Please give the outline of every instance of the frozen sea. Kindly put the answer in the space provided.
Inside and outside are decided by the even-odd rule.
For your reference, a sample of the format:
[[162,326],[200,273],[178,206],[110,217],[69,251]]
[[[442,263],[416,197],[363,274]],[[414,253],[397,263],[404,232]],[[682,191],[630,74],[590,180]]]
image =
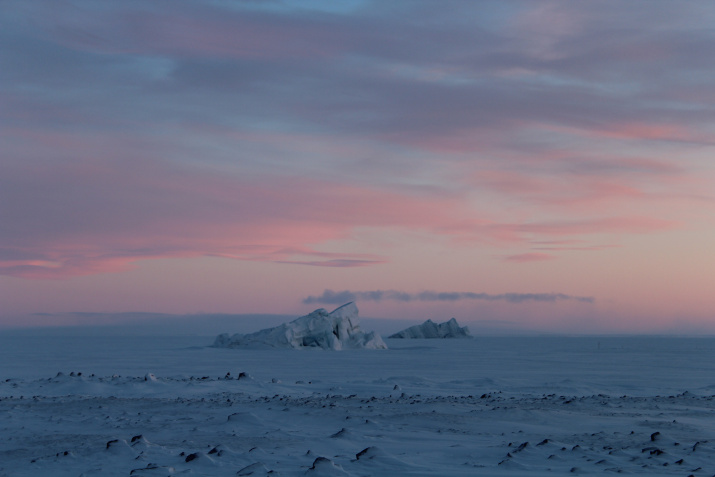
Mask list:
[[648,475],[715,475],[715,339],[662,337],[482,337],[462,340],[385,340],[390,350],[251,350],[211,348],[212,336],[135,336],[27,330],[0,332],[0,476],[319,475],[591,475],[611,472]]

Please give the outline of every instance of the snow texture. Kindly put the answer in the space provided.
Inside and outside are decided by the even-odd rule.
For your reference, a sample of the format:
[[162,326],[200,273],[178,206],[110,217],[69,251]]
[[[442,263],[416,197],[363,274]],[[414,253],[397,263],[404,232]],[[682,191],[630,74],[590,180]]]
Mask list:
[[454,317],[448,321],[437,324],[430,320],[425,321],[423,324],[413,326],[392,335],[388,337],[394,339],[427,339],[450,338],[472,338],[467,327],[460,327]]
[[61,336],[54,330],[37,330],[25,335],[0,333],[0,477],[92,477],[361,476],[539,477],[547,475],[585,475],[712,476],[715,472],[715,338],[606,337],[479,337],[461,340],[436,340],[418,346],[407,340],[392,340],[391,349],[381,352],[318,353],[281,349],[225,349],[206,346],[205,337],[117,336],[106,331],[93,336]]
[[314,311],[293,321],[271,328],[248,334],[235,334],[231,336],[225,333],[218,336],[215,340],[213,346],[225,348],[303,348],[314,347],[333,350],[352,349],[387,349],[386,345],[380,336],[374,332],[366,333],[360,330],[357,306],[352,301],[329,313],[323,308]]

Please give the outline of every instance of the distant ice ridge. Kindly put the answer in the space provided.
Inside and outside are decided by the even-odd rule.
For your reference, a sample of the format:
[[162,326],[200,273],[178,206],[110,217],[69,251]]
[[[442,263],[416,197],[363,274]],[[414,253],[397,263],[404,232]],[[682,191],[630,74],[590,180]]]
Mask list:
[[455,318],[453,318],[446,322],[437,324],[429,319],[422,324],[413,326],[392,335],[388,338],[407,339],[425,339],[448,338],[472,338],[467,326],[460,328]]
[[213,347],[244,348],[297,348],[316,347],[335,350],[364,348],[369,349],[387,349],[386,345],[380,336],[374,332],[365,333],[360,329],[357,306],[352,301],[329,313],[323,308],[314,311],[293,321],[271,328],[248,334],[220,334],[214,341]]

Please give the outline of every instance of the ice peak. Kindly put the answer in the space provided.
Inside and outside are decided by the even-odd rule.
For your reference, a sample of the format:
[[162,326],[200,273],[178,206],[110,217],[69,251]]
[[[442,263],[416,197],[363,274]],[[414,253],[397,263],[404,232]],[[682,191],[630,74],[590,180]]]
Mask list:
[[359,327],[358,308],[352,301],[337,308],[329,313],[323,308],[318,309],[289,323],[285,323],[279,326],[244,335],[237,334],[230,337],[226,334],[219,335],[214,342],[214,346],[219,347],[302,348],[307,347],[317,347],[338,350],[346,348],[359,348],[382,349],[387,348],[380,336],[374,332],[364,333]]
[[426,320],[422,325],[416,325],[389,336],[389,338],[410,339],[454,338],[467,338],[471,337],[467,326],[460,328],[455,318],[449,319],[449,321],[437,324],[430,319]]

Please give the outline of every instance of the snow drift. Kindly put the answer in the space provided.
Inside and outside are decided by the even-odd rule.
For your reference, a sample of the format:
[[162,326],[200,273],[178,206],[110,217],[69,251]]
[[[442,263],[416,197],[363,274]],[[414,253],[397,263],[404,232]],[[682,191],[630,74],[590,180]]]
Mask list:
[[370,349],[388,349],[381,337],[373,331],[366,333],[360,329],[357,306],[351,301],[329,313],[323,308],[314,311],[293,321],[271,328],[248,334],[220,334],[214,341],[213,347],[244,348],[297,348],[316,347],[335,350],[363,348]]
[[388,338],[407,339],[423,339],[446,338],[472,338],[467,326],[463,327],[459,326],[455,318],[453,318],[446,322],[438,324],[429,319],[422,324],[413,326],[392,335]]

